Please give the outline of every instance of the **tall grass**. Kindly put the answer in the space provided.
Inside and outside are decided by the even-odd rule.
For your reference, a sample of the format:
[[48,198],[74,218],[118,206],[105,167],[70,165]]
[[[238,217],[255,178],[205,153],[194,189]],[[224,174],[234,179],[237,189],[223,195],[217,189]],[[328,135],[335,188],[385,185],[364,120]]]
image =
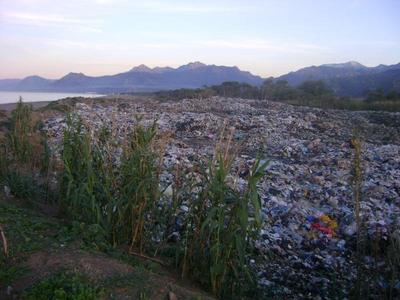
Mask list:
[[86,221],[90,224],[96,223],[100,223],[101,217],[101,209],[94,193],[94,186],[97,175],[93,167],[93,157],[91,141],[89,133],[85,132],[84,127],[80,119],[70,116],[67,117],[67,126],[64,132],[62,156],[64,170],[61,183],[62,205],[68,208],[71,215]]
[[67,127],[64,133],[62,158],[64,167],[61,188],[62,199],[61,204],[73,218],[83,221],[89,224],[98,224],[112,244],[130,244],[131,248],[135,248],[142,252],[150,239],[149,227],[152,220],[150,215],[159,197],[158,186],[159,180],[158,176],[157,157],[153,149],[153,144],[156,132],[156,122],[148,129],[139,124],[128,138],[129,142],[125,148],[120,164],[116,162],[112,148],[114,143],[107,128],[103,128],[97,137],[93,137],[91,128],[86,127],[77,116],[67,116]]
[[8,136],[10,150],[14,155],[14,159],[20,162],[25,163],[32,158],[33,149],[31,139],[33,136],[34,127],[32,123],[32,106],[24,104],[21,97],[18,102],[15,110],[13,110],[11,118],[10,129]]
[[7,150],[5,138],[0,137],[0,182],[2,182],[7,174],[8,172],[8,167],[9,163]]
[[356,244],[355,259],[357,275],[355,284],[350,296],[353,299],[373,299],[377,298],[384,299],[397,299],[400,295],[400,293],[394,288],[400,277],[400,240],[398,222],[396,218],[391,220],[392,224],[385,233],[378,229],[374,233],[370,234],[365,228],[365,220],[361,214],[363,173],[362,160],[362,142],[356,135],[351,142],[354,149],[353,168],[352,166],[353,179],[354,213],[357,231],[356,234]]
[[157,155],[153,149],[157,128],[156,122],[147,129],[141,125],[137,125],[131,137],[122,159],[121,170],[121,181],[120,196],[116,203],[116,226],[121,229],[122,236],[129,240],[131,249],[136,248],[142,254],[146,242],[151,240],[150,232],[151,224],[154,220],[151,215],[157,204],[160,194],[158,187],[159,183],[159,179],[157,163]]
[[[157,122],[148,127],[141,125],[139,120],[132,133],[128,136],[120,164],[114,163],[108,149],[110,134],[103,130],[99,138],[92,138],[91,130],[83,125],[79,118],[69,117],[64,135],[64,146],[63,150],[64,174],[62,184],[62,202],[72,216],[89,224],[97,224],[114,245],[129,245],[130,251],[142,254],[166,245],[174,226],[182,235],[176,245],[178,263],[182,269],[182,275],[194,277],[208,287],[218,296],[241,294],[249,283],[254,283],[252,273],[248,265],[249,255],[260,224],[260,201],[257,191],[257,183],[263,175],[266,165],[257,160],[249,173],[247,189],[241,193],[233,188],[228,182],[235,156],[232,143],[232,132],[227,138],[220,142],[214,158],[206,165],[200,165],[192,172],[185,170],[186,177],[179,183],[176,179],[171,202],[161,203],[160,199],[162,195],[159,189],[159,165],[161,161],[157,152]],[[183,215],[177,213],[184,204],[188,207]],[[176,228],[178,221],[182,224]]]
[[111,228],[112,226],[112,212],[114,197],[111,193],[113,174],[110,170],[110,165],[105,147],[101,147],[102,140],[95,142],[91,135],[90,128],[84,126],[80,118],[76,116],[67,115],[67,126],[64,132],[62,157],[63,165],[63,169],[61,181],[61,189],[60,205],[61,209],[67,213],[75,220],[83,222],[87,224],[96,226],[99,232],[106,239],[110,239],[112,232]]
[[247,189],[241,194],[228,184],[228,179],[235,156],[231,148],[232,134],[222,143],[223,147],[218,149],[214,158],[209,164],[207,168],[200,168],[198,184],[193,187],[198,191],[196,197],[190,199],[189,208],[180,249],[181,255],[180,263],[183,275],[190,275],[209,287],[216,296],[228,299],[235,296],[243,295],[254,280],[248,262],[250,253],[260,225],[260,202],[256,185],[264,174],[267,163],[260,165],[260,159],[256,161],[249,173]]
[[0,151],[0,180],[10,188],[12,194],[19,198],[33,202],[40,198],[45,197],[49,194],[43,191],[43,179],[40,183],[36,180],[37,175],[40,171],[48,173],[50,166],[50,154],[48,150],[46,153],[46,144],[45,139],[38,129],[37,122],[33,113],[32,106],[22,102],[21,97],[15,108],[11,113],[11,117],[8,123],[8,130],[1,140]]
[[354,149],[354,154],[352,170],[353,172],[353,186],[354,208],[354,213],[356,225],[356,255],[357,277],[357,281],[355,287],[355,298],[360,299],[362,292],[363,277],[362,270],[362,258],[363,254],[362,241],[362,222],[360,212],[361,196],[362,174],[362,167],[361,163],[362,159],[362,144],[359,138],[353,136],[351,143]]

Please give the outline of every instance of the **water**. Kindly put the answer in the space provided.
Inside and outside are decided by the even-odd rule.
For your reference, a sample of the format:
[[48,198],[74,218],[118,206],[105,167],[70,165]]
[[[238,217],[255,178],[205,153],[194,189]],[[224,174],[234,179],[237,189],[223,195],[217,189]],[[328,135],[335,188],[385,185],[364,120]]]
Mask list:
[[103,96],[99,94],[87,93],[86,94],[82,93],[81,94],[77,93],[62,93],[40,92],[18,92],[0,91],[0,104],[10,103],[14,103],[18,102],[20,95],[24,102],[35,102],[52,101],[61,99],[69,97],[89,97],[91,98]]

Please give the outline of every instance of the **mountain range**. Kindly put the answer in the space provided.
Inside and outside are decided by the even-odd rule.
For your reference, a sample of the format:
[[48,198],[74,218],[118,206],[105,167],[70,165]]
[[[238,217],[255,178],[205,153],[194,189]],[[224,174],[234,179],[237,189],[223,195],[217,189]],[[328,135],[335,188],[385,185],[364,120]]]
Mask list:
[[263,82],[262,78],[245,71],[242,71],[235,67],[208,65],[198,62],[194,62],[175,68],[166,67],[164,68],[159,67],[151,68],[144,65],[137,66],[126,72],[113,75],[94,77],[86,75],[82,73],[70,73],[57,80],[51,80],[36,76],[30,76],[20,80],[0,80],[0,90],[27,91],[44,91],[67,92],[93,92],[102,93],[125,92],[136,92],[177,89],[180,88],[196,88],[204,86],[215,85],[220,84],[226,81],[235,81],[248,83],[254,85],[259,85]]
[[[30,76],[23,79],[6,79],[0,80],[0,90],[17,91],[79,92],[90,92],[103,93],[136,92],[177,89],[182,88],[198,88],[204,86],[217,85],[227,81],[236,81],[258,86],[262,84],[263,78],[235,67],[208,65],[198,62],[193,62],[176,68],[166,67],[160,67],[150,68],[144,65],[137,66],[126,72],[112,75],[94,77],[79,73],[70,73],[59,79],[55,80],[48,79],[38,76]],[[352,61],[347,63],[335,64],[327,64],[303,68],[273,79],[276,80],[286,80],[291,86],[296,86],[307,80],[322,80],[338,95],[359,97],[365,95],[366,91],[381,88],[386,91],[393,90],[400,91],[400,64],[390,65],[381,65],[374,67],[367,67],[357,62]]]
[[278,80],[284,80],[293,86],[297,86],[308,80],[323,80],[337,95],[346,96],[353,96],[357,97],[365,95],[367,91],[381,88],[386,91],[395,90],[400,92],[400,63],[392,65],[379,65],[375,67],[367,67],[357,62],[351,61],[350,62],[337,64],[326,64],[318,66],[312,66],[300,69],[300,70],[286,74],[275,79]]

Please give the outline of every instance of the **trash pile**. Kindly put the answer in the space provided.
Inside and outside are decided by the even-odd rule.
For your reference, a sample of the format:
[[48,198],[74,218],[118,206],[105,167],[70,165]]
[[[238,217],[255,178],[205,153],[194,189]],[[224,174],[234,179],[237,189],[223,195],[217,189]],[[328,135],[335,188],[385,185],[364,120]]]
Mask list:
[[[222,130],[233,129],[238,155],[235,165],[237,170],[231,176],[238,187],[244,186],[245,172],[239,170],[251,166],[258,154],[270,162],[265,175],[258,188],[262,201],[263,226],[256,250],[266,259],[252,261],[257,272],[259,283],[270,297],[290,299],[312,298],[316,299],[347,298],[354,285],[356,270],[354,256],[357,240],[357,231],[352,184],[352,165],[354,150],[350,141],[355,133],[363,140],[362,155],[363,178],[360,211],[364,234],[371,237],[377,236],[384,242],[399,233],[400,223],[400,125],[400,113],[356,112],[297,107],[275,102],[214,97],[202,100],[194,99],[176,102],[134,101],[115,104],[95,104],[76,103],[75,112],[94,130],[99,130],[105,125],[112,129],[115,138],[122,142],[126,133],[137,123],[136,116],[141,115],[143,124],[150,124],[157,118],[160,132],[171,137],[164,155],[164,171],[161,177],[161,185],[165,190],[172,182],[171,170],[176,164],[191,167],[199,160],[211,158]],[[43,129],[48,135],[51,147],[57,152],[60,148],[65,116],[46,119]],[[388,282],[381,276],[371,284],[371,298],[375,289],[387,286]],[[400,279],[396,278],[395,288],[400,294]],[[387,266],[384,261],[378,261],[383,271]]]

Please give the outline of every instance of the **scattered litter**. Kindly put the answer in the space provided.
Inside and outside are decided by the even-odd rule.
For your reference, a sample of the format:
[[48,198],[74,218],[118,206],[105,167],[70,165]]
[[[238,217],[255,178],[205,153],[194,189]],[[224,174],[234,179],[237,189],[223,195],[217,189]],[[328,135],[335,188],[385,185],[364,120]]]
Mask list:
[[[297,299],[307,298],[326,299],[339,289],[346,296],[354,285],[356,268],[351,256],[355,243],[357,228],[354,216],[354,200],[352,190],[352,166],[353,150],[350,143],[356,124],[364,141],[362,152],[363,181],[362,192],[363,196],[360,211],[366,232],[370,235],[385,233],[400,220],[400,126],[387,126],[386,117],[400,121],[400,113],[379,113],[380,118],[376,117],[375,113],[317,109],[291,106],[282,103],[215,97],[201,100],[197,99],[158,103],[153,101],[136,103],[132,102],[125,105],[76,104],[75,112],[96,131],[104,125],[114,129],[116,138],[122,142],[125,132],[136,125],[135,116],[142,115],[144,124],[150,124],[152,120],[158,119],[159,131],[171,134],[171,140],[166,149],[160,185],[166,197],[172,196],[172,168],[178,164],[181,168],[193,166],[197,161],[210,158],[223,128],[235,127],[234,139],[239,145],[232,180],[239,189],[245,188],[245,177],[257,154],[271,161],[265,175],[259,185],[262,207],[263,226],[257,246],[259,252],[275,259],[258,261],[254,266],[257,270],[259,285],[269,288],[273,285],[274,298]],[[50,146],[57,152],[60,148],[65,118],[60,116],[45,120],[43,129],[49,137]],[[183,206],[179,209],[184,213],[187,207]],[[395,289],[400,289],[398,282]]]

